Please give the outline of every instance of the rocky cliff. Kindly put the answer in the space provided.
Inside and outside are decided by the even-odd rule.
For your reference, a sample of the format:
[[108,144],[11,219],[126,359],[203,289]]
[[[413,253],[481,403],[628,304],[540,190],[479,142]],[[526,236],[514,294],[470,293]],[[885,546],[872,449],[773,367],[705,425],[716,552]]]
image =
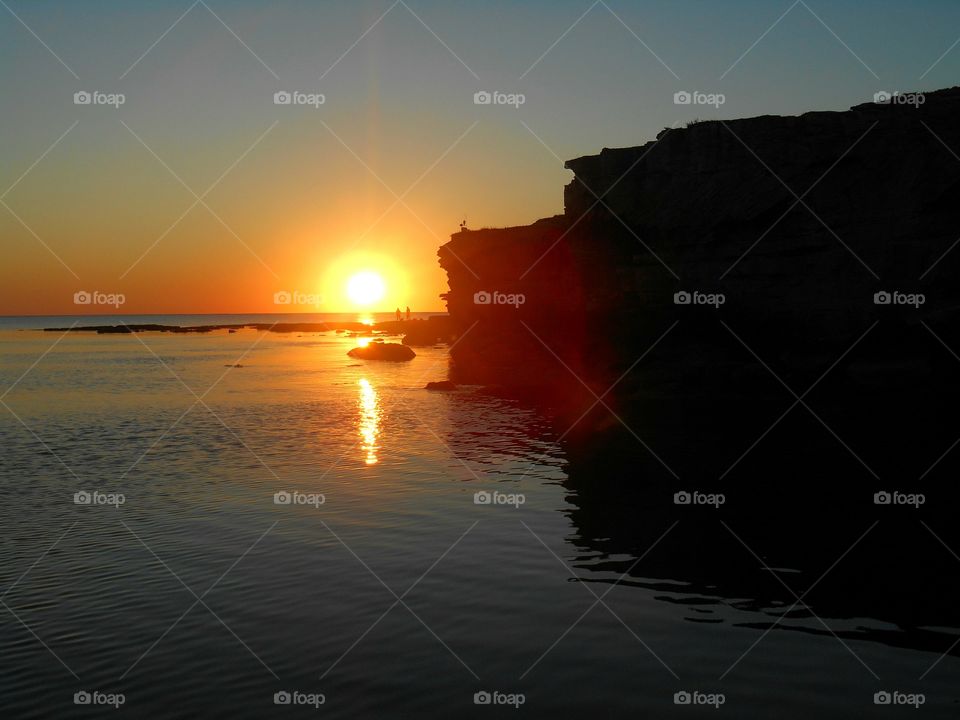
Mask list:
[[[942,452],[960,432],[956,422],[939,423],[940,412],[953,414],[960,366],[952,352],[960,353],[960,286],[956,281],[960,250],[951,251],[960,234],[960,89],[956,88],[835,111],[696,123],[683,129],[664,130],[656,140],[634,148],[610,149],[566,162],[575,177],[565,190],[565,213],[523,227],[459,231],[437,253],[449,279],[448,308],[460,337],[451,350],[456,380],[504,386],[512,393],[533,391],[548,398],[573,422],[601,396],[602,400],[574,431],[596,433],[610,426],[627,427],[635,437],[655,417],[651,433],[668,428],[672,438],[707,438],[737,453],[798,396],[807,404],[818,393],[819,418],[829,415],[851,435],[861,434],[887,407],[921,415],[921,424],[896,416],[890,427],[920,427],[929,452]],[[733,439],[716,434],[719,426]],[[816,382],[814,394],[802,396]]]
[[[473,328],[452,350],[459,372],[478,381],[520,387],[545,386],[579,377],[602,390],[674,321],[722,330],[721,320],[752,335],[771,360],[785,360],[784,372],[803,372],[830,362],[876,319],[920,327],[920,321],[939,324],[957,309],[959,292],[953,280],[960,256],[944,255],[960,235],[960,89],[922,95],[922,104],[863,104],[844,112],[812,112],[796,117],[766,117],[697,123],[684,129],[664,130],[656,140],[635,148],[612,149],[566,162],[575,177],[565,190],[565,214],[523,227],[458,232],[438,253],[449,278],[448,309],[462,332]],[[684,356],[684,363],[720,363],[733,359],[711,352]],[[890,305],[874,304],[877,292],[899,293]],[[503,293],[486,305],[475,293]],[[924,295],[922,307],[902,296]],[[522,305],[508,300],[522,295]]]

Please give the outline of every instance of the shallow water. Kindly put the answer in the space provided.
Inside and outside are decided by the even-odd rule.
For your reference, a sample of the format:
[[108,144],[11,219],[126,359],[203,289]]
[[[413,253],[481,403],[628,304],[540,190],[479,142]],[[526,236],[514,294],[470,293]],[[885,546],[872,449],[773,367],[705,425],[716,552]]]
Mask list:
[[[877,640],[863,630],[899,632],[866,614],[827,618],[831,633],[811,615],[795,615],[767,634],[764,629],[792,604],[729,596],[689,580],[683,557],[658,558],[656,575],[645,575],[642,554],[605,544],[604,509],[593,508],[589,532],[578,519],[586,503],[568,484],[567,458],[548,415],[468,386],[451,393],[427,392],[424,384],[447,377],[447,349],[421,347],[412,363],[359,363],[345,354],[356,342],[333,333],[285,335],[247,331],[201,335],[68,335],[8,329],[0,332],[0,442],[0,595],[0,696],[6,717],[73,716],[76,691],[124,693],[124,709],[140,717],[273,717],[277,691],[324,694],[319,713],[329,717],[484,717],[499,710],[473,704],[478,690],[524,694],[522,712],[535,717],[680,717],[714,710],[674,704],[675,692],[724,693],[724,710],[740,717],[866,717],[909,709],[874,706],[875,691],[924,692],[926,717],[948,717],[957,712],[957,657],[933,649]],[[668,540],[684,528],[643,515],[650,538],[667,538],[649,553],[671,552]],[[94,490],[124,497],[120,506],[74,504],[74,493]],[[784,568],[782,574],[800,592],[827,568]],[[475,504],[478,490],[525,497],[522,506]],[[296,491],[317,504],[276,504],[275,493]],[[948,639],[957,628],[938,629]]]

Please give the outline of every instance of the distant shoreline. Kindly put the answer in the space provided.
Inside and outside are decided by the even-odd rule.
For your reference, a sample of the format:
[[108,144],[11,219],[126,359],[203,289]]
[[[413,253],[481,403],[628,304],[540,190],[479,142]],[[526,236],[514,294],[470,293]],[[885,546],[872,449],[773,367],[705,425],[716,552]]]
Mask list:
[[[177,314],[157,315],[117,313],[113,314],[19,316],[0,316],[0,332],[13,331],[36,331],[57,330],[64,332],[71,328],[82,328],[88,332],[109,327],[120,326],[139,327],[143,331],[173,331],[180,328],[207,328],[211,330],[222,327],[237,329],[241,327],[305,324],[326,326],[330,329],[353,329],[361,324],[366,327],[382,323],[395,321],[395,311],[368,313],[361,312],[341,313],[214,314]],[[436,316],[441,322],[448,317],[445,313],[422,312],[411,312],[410,320],[425,320]]]
[[19,330],[67,333],[77,332],[114,335],[153,332],[180,334],[205,334],[225,330],[231,333],[248,328],[261,332],[288,333],[312,333],[331,332],[342,333],[344,337],[356,337],[362,335],[403,336],[403,343],[407,345],[431,345],[451,342],[452,332],[449,317],[445,315],[434,315],[423,318],[413,318],[409,320],[394,320],[371,323],[352,321],[306,322],[298,323],[218,323],[198,325],[176,325],[153,323],[140,324],[126,323],[107,325],[91,325],[35,329],[23,328]]
[[332,331],[353,332],[378,332],[388,334],[403,334],[423,323],[442,325],[447,316],[435,316],[438,320],[420,319],[366,323],[355,321],[339,321],[304,323],[223,323],[187,326],[149,323],[145,324],[135,324],[91,325],[64,327],[34,328],[45,332],[94,332],[98,334],[129,334],[135,332],[206,333],[221,330],[253,329],[263,331],[283,333],[288,332],[328,332]]
[[[367,315],[371,316],[386,315],[393,315],[395,311],[389,310],[379,311],[307,312],[272,313],[258,312],[245,313],[241,312],[220,312],[206,313],[202,312],[164,313],[127,313],[120,315],[103,314],[104,318],[119,317],[242,317],[286,315],[290,316],[324,316]],[[56,314],[45,313],[41,314],[0,314],[0,320],[10,319],[45,318],[88,318],[97,317],[96,315],[74,314]],[[444,316],[448,314],[446,310],[422,310],[411,313],[416,316],[431,316],[435,315]]]

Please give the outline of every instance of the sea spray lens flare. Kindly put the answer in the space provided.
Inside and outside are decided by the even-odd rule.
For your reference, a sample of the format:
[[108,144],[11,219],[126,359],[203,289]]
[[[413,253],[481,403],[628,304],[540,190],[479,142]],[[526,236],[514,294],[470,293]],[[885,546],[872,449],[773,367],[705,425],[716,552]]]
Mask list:
[[384,297],[386,289],[384,281],[378,273],[370,271],[364,271],[355,274],[348,279],[346,290],[347,297],[354,303],[363,306],[367,306],[379,301]]

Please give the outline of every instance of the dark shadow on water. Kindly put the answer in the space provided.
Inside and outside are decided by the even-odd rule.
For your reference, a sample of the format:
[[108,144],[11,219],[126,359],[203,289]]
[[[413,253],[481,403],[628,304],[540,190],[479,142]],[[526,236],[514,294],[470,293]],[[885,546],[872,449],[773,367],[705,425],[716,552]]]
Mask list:
[[[692,481],[674,480],[630,433],[611,431],[601,444],[569,443],[567,514],[576,529],[569,541],[585,555],[575,568],[606,576],[596,582],[607,585],[625,573],[620,585],[635,585],[663,593],[659,599],[688,607],[691,622],[727,622],[728,609],[758,613],[757,621],[737,623],[763,632],[775,624],[778,629],[874,641],[897,647],[959,655],[960,613],[955,594],[960,561],[954,554],[960,545],[955,517],[957,464],[949,455],[919,484],[916,472],[887,465],[879,483],[809,413],[793,411],[745,457],[735,478]],[[664,435],[669,426],[659,415],[659,432],[637,433],[659,452],[680,451],[692,458],[723,457],[729,448],[729,432],[697,437]],[[925,503],[918,507],[874,504],[875,491],[923,492]],[[684,491],[724,495],[720,507],[674,504],[674,493]],[[953,442],[940,437],[923,445],[934,460]],[[869,438],[870,432],[843,436],[849,443]],[[744,435],[736,448],[745,448],[753,439]]]
[[[569,517],[576,531],[568,541],[584,555],[574,565],[583,580],[608,585],[625,573],[620,583],[657,591],[659,600],[687,607],[689,622],[731,623],[763,632],[771,628],[877,642],[896,647],[960,656],[960,612],[955,591],[960,571],[960,535],[956,521],[960,453],[946,452],[960,436],[955,392],[940,378],[911,378],[905,391],[889,382],[878,392],[867,382],[851,382],[873,350],[867,343],[807,397],[784,415],[795,399],[761,368],[755,377],[730,380],[717,373],[685,374],[687,394],[635,395],[637,402],[620,413],[629,429],[595,409],[584,422],[590,429],[565,439]],[[675,503],[675,493],[682,492],[724,496],[720,506]],[[670,387],[670,368],[652,368],[658,387]],[[892,504],[876,504],[875,492],[901,493]],[[923,503],[916,507],[902,502],[922,493]],[[743,620],[742,611],[757,613],[757,620]]]

